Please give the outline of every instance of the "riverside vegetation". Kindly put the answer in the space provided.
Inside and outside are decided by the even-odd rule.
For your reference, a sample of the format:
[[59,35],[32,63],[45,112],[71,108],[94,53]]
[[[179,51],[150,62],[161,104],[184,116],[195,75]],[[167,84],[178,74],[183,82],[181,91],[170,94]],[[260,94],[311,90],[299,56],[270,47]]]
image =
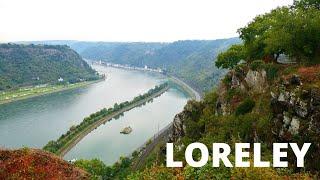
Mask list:
[[78,88],[97,82],[98,80],[94,81],[89,81],[79,82],[71,84],[67,83],[68,84],[61,84],[50,85],[46,84],[41,86],[33,86],[23,87],[16,89],[9,90],[0,92],[0,104],[3,104],[12,102],[20,100],[38,96],[52,93],[66,90]]
[[[99,171],[81,163],[75,164],[88,170],[96,177],[101,177],[105,179],[318,179],[320,171],[319,157],[320,131],[320,64],[320,1],[308,0],[295,0],[293,5],[278,8],[268,13],[258,16],[245,27],[238,30],[243,43],[233,46],[218,56],[215,66],[229,69],[229,71],[221,81],[218,87],[207,93],[201,101],[189,101],[182,112],[176,115],[174,119],[174,127],[167,142],[173,142],[175,146],[174,151],[175,158],[185,163],[184,154],[187,145],[194,142],[200,142],[206,145],[212,151],[211,146],[213,142],[222,142],[232,145],[236,143],[261,143],[263,152],[262,159],[271,161],[272,157],[272,144],[278,142],[285,143],[296,142],[300,148],[303,143],[310,142],[312,144],[305,158],[305,168],[298,168],[292,150],[288,151],[289,168],[259,168],[255,167],[243,168],[229,168],[223,167],[213,168],[211,158],[209,158],[210,163],[200,168],[191,167],[187,165],[181,168],[165,168],[165,144],[159,146],[149,157],[144,167],[137,171],[131,169],[131,165],[125,163],[127,168],[123,168],[122,172],[111,171],[119,174],[108,174],[109,171]],[[103,169],[117,169],[113,166],[108,168],[104,165],[99,166],[97,160],[91,161],[86,160],[88,164],[94,164]],[[193,159],[198,160],[201,155],[199,151],[193,151]],[[229,158],[234,164],[234,153]]]
[[[320,167],[319,151],[320,143],[320,47],[320,2],[316,0],[295,0],[293,5],[277,8],[268,13],[258,16],[245,27],[239,30],[242,43],[232,47],[218,56],[216,66],[230,70],[221,81],[218,87],[207,93],[201,101],[189,101],[182,112],[175,116],[173,129],[167,141],[175,144],[174,152],[176,160],[184,161],[184,152],[187,145],[194,142],[201,142],[210,148],[213,142],[223,142],[231,145],[237,143],[261,143],[263,152],[262,161],[271,160],[271,149],[273,143],[278,142],[284,143],[295,142],[301,147],[302,143],[308,142],[312,144],[305,159],[305,168],[297,168],[292,151],[288,151],[289,168],[229,168],[223,167],[215,168],[209,163],[205,166],[198,168],[191,167],[187,165],[181,168],[165,168],[165,145],[160,144],[150,156],[144,166],[137,170],[132,169],[130,159],[124,158],[112,166],[107,166],[99,160],[77,160],[74,165],[84,169],[91,174],[92,179],[224,179],[319,179]],[[200,151],[194,151],[193,156],[195,160],[199,159]],[[230,161],[234,164],[234,155],[230,155]],[[289,64],[282,64],[278,62],[285,62]],[[283,61],[282,56],[287,57]]]
[[115,103],[113,108],[104,108],[97,112],[92,114],[88,117],[84,118],[84,120],[79,124],[75,126],[70,127],[69,131],[61,136],[55,141],[51,141],[46,144],[43,149],[59,155],[61,155],[62,151],[72,144],[72,143],[76,141],[79,135],[80,135],[86,131],[92,126],[96,123],[108,117],[110,119],[115,118],[120,115],[124,112],[136,106],[141,105],[141,103],[145,103],[144,100],[148,101],[152,100],[152,96],[161,95],[156,93],[161,93],[168,89],[168,83],[164,83],[151,89],[146,93],[142,95],[136,96],[133,100],[120,103],[121,104]]
[[66,44],[79,53],[84,58],[95,60],[100,60],[111,63],[141,67],[147,66],[154,69],[161,68],[169,75],[176,77],[182,80],[198,91],[201,94],[209,90],[216,85],[220,78],[225,74],[226,70],[216,68],[212,62],[221,51],[226,50],[230,45],[237,44],[241,42],[239,38],[226,38],[228,39],[208,40],[183,40],[170,43],[133,42],[94,42],[72,41],[52,41],[32,42],[34,43],[57,44]]

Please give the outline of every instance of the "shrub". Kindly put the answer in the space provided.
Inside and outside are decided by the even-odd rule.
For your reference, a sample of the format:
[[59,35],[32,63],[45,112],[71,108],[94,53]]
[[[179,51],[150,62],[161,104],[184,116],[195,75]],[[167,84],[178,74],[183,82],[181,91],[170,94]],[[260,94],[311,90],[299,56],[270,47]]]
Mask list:
[[241,95],[241,89],[237,88],[233,88],[235,89],[229,89],[227,92],[226,96],[226,100],[229,101],[235,97],[237,97]]
[[278,78],[279,66],[272,64],[265,64],[265,70],[267,75],[267,79],[270,81],[274,80],[277,76]]
[[264,65],[264,62],[261,60],[254,60],[256,61],[252,61],[250,65],[250,69],[254,70],[255,71],[261,69],[263,69]]
[[[160,91],[168,86],[168,83],[164,83],[159,86],[157,86],[146,93],[137,97],[136,97],[131,102],[127,101],[119,104],[115,103],[114,108],[110,108],[108,109],[104,108],[97,112],[92,114],[88,117],[84,118],[84,119],[80,124],[71,126],[67,133],[60,136],[60,138],[56,141],[50,141],[46,146],[45,144],[44,150],[51,151],[49,152],[57,153],[61,147],[62,147],[84,129],[88,127],[91,124],[103,118],[109,114],[132,104],[149,96],[153,95],[153,93],[156,93]],[[114,119],[117,119],[123,116],[123,111],[122,113],[114,117]],[[145,103],[142,104],[145,105]]]
[[226,75],[222,80],[222,81],[227,87],[230,83],[231,84],[232,81],[232,77],[230,75]]
[[102,161],[97,159],[87,160],[80,159],[75,162],[74,165],[85,170],[91,174],[93,176],[90,178],[94,179],[98,179],[109,176],[108,175],[108,168]]
[[245,73],[248,69],[248,68],[247,64],[243,63],[241,64],[239,64],[235,67],[234,68],[236,75],[236,76],[240,77],[245,75],[247,73]]
[[255,105],[255,103],[252,99],[248,98],[246,99],[241,103],[239,105],[236,109],[235,114],[236,116],[243,115],[247,113],[251,112]]

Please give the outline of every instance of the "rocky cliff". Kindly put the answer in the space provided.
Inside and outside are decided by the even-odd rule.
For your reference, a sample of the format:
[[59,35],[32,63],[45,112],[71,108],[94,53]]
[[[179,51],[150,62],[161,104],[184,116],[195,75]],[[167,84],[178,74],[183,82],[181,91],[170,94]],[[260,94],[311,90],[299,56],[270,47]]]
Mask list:
[[[173,129],[170,135],[169,141],[178,144],[180,148],[185,146],[184,142],[189,142],[182,139],[196,139],[200,141],[212,131],[213,125],[227,128],[226,135],[224,138],[233,138],[232,133],[238,134],[237,141],[250,142],[261,142],[271,147],[274,142],[296,142],[300,144],[311,141],[312,145],[306,158],[306,169],[313,171],[318,171],[320,167],[320,102],[320,66],[303,67],[298,65],[274,65],[270,71],[270,67],[262,66],[258,68],[253,68],[249,66],[243,65],[232,70],[226,75],[212,95],[208,94],[201,102],[190,101],[185,107],[183,111],[175,116],[173,125]],[[295,168],[295,158],[289,158],[290,166]],[[205,118],[207,122],[202,122]],[[238,124],[236,128],[233,124]],[[220,121],[224,121],[222,125]],[[247,128],[242,132],[243,128]]]

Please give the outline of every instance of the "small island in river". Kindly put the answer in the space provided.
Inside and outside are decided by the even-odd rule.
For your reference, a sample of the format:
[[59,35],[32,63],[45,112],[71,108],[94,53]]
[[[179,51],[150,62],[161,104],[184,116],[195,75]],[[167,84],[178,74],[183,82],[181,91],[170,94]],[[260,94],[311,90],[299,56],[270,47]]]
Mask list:
[[132,132],[132,128],[129,126],[127,127],[126,127],[119,133],[124,134],[130,134]]

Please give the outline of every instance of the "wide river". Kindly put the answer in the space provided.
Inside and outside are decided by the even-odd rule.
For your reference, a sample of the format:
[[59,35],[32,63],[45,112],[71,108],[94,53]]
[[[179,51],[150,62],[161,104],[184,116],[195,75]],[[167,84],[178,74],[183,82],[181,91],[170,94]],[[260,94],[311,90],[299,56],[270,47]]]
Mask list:
[[[144,93],[158,84],[167,81],[166,77],[159,74],[137,71],[133,71],[100,66],[95,65],[94,67],[97,71],[107,74],[107,80],[83,88],[65,91],[19,101],[7,104],[0,105],[0,147],[13,148],[18,148],[23,146],[41,148],[50,140],[54,140],[64,133],[73,125],[79,124],[85,117],[105,107],[112,107],[114,103],[118,103],[132,99],[139,94]],[[133,151],[164,127],[172,121],[175,114],[181,111],[189,98],[185,93],[178,88],[173,88],[144,106],[135,108],[130,111],[124,113],[124,115],[118,119],[110,121],[94,130],[78,143],[65,157],[65,159],[84,159],[98,158],[109,164],[116,162],[120,156],[130,155]],[[133,130],[131,134],[127,135],[120,134],[120,130],[129,125]]]

